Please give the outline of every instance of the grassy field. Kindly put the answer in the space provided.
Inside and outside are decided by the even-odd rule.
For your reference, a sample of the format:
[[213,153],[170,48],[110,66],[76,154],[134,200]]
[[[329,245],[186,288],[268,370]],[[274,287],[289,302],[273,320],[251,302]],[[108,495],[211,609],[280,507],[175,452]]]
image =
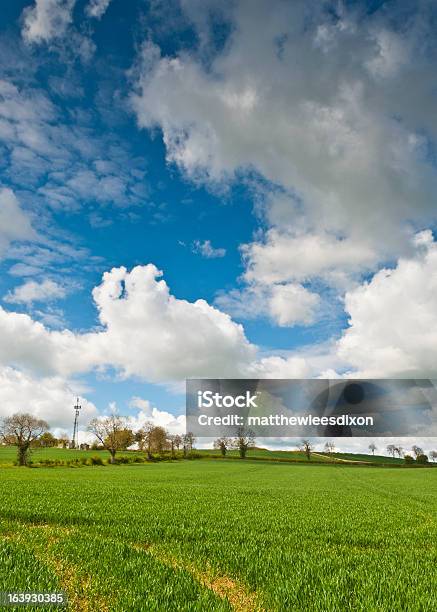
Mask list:
[[[50,448],[33,449],[31,455],[31,462],[36,465],[41,461],[52,460],[67,461],[98,456],[105,460],[109,459],[109,453],[105,451]],[[332,455],[321,453],[314,453],[311,459],[312,463],[331,463],[335,460],[341,462],[347,461],[354,462],[369,462],[388,465],[399,464],[404,464],[404,460],[383,456],[378,456],[336,453]],[[308,463],[304,451],[285,451],[256,448],[248,452],[248,458]],[[0,446],[0,467],[13,465],[16,460],[17,450],[12,446]],[[194,451],[202,457],[221,457],[220,451],[215,449],[204,449]],[[117,457],[145,457],[145,454],[138,451],[124,451],[118,453]],[[239,458],[238,450],[232,450],[227,452],[227,458]],[[177,456],[182,457],[181,450]]]
[[70,610],[103,612],[264,610],[281,611],[433,611],[437,609],[437,473],[433,470],[386,469],[295,465],[252,461],[198,461],[80,468],[1,469],[0,474],[0,542],[0,590],[66,590],[70,598]]
[[[37,463],[42,460],[48,460],[46,459],[65,461],[84,458],[85,457],[100,456],[105,459],[109,457],[109,453],[105,451],[70,449],[48,448],[44,448],[42,449],[32,449],[31,454],[31,460],[33,463]],[[17,449],[13,446],[0,446],[0,466],[6,466],[11,465],[17,460]],[[121,456],[136,456],[144,454],[137,451],[127,451],[118,453]]]

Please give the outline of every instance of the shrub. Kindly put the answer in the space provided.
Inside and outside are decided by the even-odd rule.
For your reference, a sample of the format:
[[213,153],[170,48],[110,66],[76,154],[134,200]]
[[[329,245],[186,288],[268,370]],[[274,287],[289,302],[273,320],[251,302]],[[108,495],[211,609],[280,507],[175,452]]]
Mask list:
[[126,456],[122,456],[120,457],[116,457],[115,462],[117,464],[127,464],[132,462],[130,458]]
[[416,459],[416,462],[419,464],[427,464],[428,462],[428,458],[426,454],[419,454]]
[[90,459],[91,466],[92,465],[104,465],[103,459],[101,457],[97,456],[92,456]]
[[406,464],[410,465],[414,463],[414,458],[410,455],[405,455],[404,458],[405,464]]

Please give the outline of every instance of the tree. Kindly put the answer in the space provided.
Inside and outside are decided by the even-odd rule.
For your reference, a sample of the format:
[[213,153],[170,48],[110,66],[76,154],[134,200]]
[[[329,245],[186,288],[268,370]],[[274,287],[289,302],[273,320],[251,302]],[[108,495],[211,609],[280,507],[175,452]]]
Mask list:
[[164,450],[169,447],[168,434],[164,428],[160,426],[154,426],[150,431],[148,435],[149,442],[149,446],[153,452],[157,453],[162,456]]
[[404,454],[404,450],[403,447],[399,446],[396,446],[395,449],[395,453],[399,456],[397,457],[402,458]]
[[410,464],[414,463],[414,459],[410,454],[409,456],[408,454],[404,456],[404,460],[406,464]]
[[375,450],[377,450],[377,447],[373,441],[371,444],[370,442],[368,449],[369,447],[369,449],[372,453],[373,457],[375,453]]
[[168,434],[167,437],[168,442],[170,446],[171,456],[173,458],[175,458],[175,435],[173,434]]
[[222,437],[215,440],[213,445],[215,449],[219,449],[221,453],[222,456],[225,457],[227,452],[231,446],[232,442],[229,438],[225,437]]
[[430,457],[433,462],[435,462],[437,459],[437,451],[433,450],[434,451],[430,451]]
[[170,445],[171,455],[174,459],[176,457],[175,450],[175,449],[179,451],[180,447],[182,444],[182,437],[178,434],[167,434],[167,439]]
[[68,434],[65,432],[61,432],[58,439],[58,445],[59,445],[64,449],[68,448],[70,440]]
[[128,428],[123,428],[115,434],[118,438],[118,442],[119,450],[125,450],[134,443],[135,439],[132,430]]
[[335,443],[333,442],[327,441],[324,446],[325,452],[330,454],[331,455],[334,453],[335,449]]
[[423,455],[424,453],[422,448],[416,445],[413,445],[412,448],[412,450],[416,459],[416,461],[419,455]]
[[394,459],[394,457],[396,453],[396,446],[393,444],[391,444],[387,446],[386,449],[389,455],[391,455]]
[[239,427],[235,438],[233,442],[233,446],[238,450],[241,459],[245,459],[249,448],[253,447],[255,443],[255,438],[254,433],[250,430],[248,430],[243,427]]
[[195,438],[192,432],[188,432],[182,437],[183,449],[184,457],[186,458],[188,454],[192,452],[194,446],[195,440]]
[[427,464],[428,462],[428,457],[426,454],[422,453],[421,453],[416,456],[416,462],[419,464]]
[[178,434],[177,434],[173,436],[173,440],[174,446],[179,452],[179,450],[183,442],[182,437]]
[[302,440],[300,448],[306,454],[307,460],[311,460],[311,453],[313,450],[313,446],[309,440],[305,439],[303,440]]
[[144,451],[146,443],[146,439],[147,435],[145,428],[140,428],[134,435],[134,440],[138,445],[138,447],[140,451]]
[[176,443],[179,447],[181,441],[180,436],[176,437],[169,436],[168,432],[163,427],[154,425],[151,421],[147,421],[141,429],[136,432],[134,439],[138,444],[140,450],[146,450],[147,454],[149,460],[153,458],[153,453],[163,454],[164,450],[171,449],[173,457]]
[[46,421],[37,418],[27,413],[17,413],[9,417],[4,418],[0,431],[1,438],[6,438],[13,439],[18,448],[18,454],[17,459],[20,466],[27,465],[31,445],[43,435],[50,428]]
[[115,456],[118,451],[126,448],[126,430],[130,431],[133,441],[133,434],[127,427],[127,422],[125,418],[117,415],[111,415],[111,416],[93,419],[88,426],[88,431],[92,432],[103,446],[110,454],[110,462],[115,464]]
[[137,436],[141,436],[139,437],[143,439],[140,446],[141,450],[147,450],[147,455],[149,460],[153,458],[152,453],[152,433],[154,428],[154,424],[150,421],[146,421],[142,429],[137,432]]
[[34,442],[33,445],[37,445],[41,447],[49,448],[50,447],[54,447],[58,442],[58,440],[49,432],[44,432],[39,438],[39,439]]

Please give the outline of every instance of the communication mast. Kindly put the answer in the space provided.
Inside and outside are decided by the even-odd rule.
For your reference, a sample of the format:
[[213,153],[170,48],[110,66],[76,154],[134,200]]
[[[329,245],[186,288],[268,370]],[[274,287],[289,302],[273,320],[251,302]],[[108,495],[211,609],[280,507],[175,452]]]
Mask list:
[[71,444],[71,448],[74,448],[73,449],[78,447],[78,424],[79,412],[81,408],[81,406],[79,403],[79,399],[77,396],[76,405],[74,406],[75,414],[74,423],[73,434]]

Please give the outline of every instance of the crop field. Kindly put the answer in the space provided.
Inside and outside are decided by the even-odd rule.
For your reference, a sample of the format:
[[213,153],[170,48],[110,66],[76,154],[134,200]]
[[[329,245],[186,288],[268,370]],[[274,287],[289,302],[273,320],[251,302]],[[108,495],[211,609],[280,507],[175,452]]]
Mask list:
[[433,611],[437,609],[437,471],[431,470],[281,464],[250,461],[200,461],[79,468],[4,468],[0,470],[0,574],[0,591],[67,591],[70,610],[107,612],[147,611],[285,611]]

